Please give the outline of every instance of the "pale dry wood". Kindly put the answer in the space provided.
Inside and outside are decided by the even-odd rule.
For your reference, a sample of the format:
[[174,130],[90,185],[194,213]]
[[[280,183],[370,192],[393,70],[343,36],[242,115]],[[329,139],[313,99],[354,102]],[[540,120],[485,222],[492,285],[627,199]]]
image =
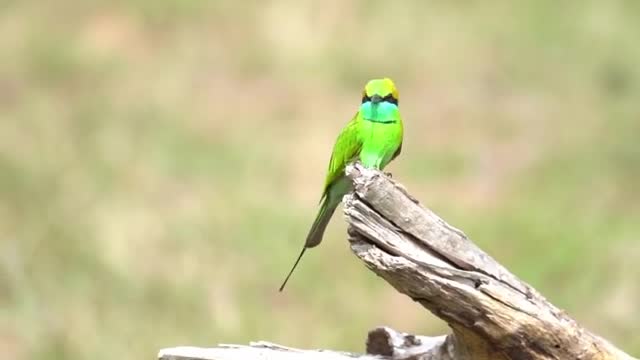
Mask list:
[[400,333],[385,327],[372,330],[367,338],[367,353],[363,355],[323,350],[300,350],[265,342],[252,343],[248,346],[234,345],[223,345],[213,348],[180,347],[161,350],[158,356],[164,360],[226,360],[249,359],[298,360],[397,359],[434,360],[502,360],[527,360],[568,359],[575,360],[634,359],[603,339],[581,327],[563,311],[554,306],[535,290],[512,274],[471,242],[463,232],[448,224],[430,210],[422,206],[400,185],[378,171],[366,169],[357,164],[347,167],[347,175],[353,180],[355,189],[352,194],[345,196],[344,203],[352,250],[370,269],[388,282],[396,289],[419,303],[448,324],[452,330],[452,334],[432,338]]
[[302,350],[262,341],[253,343],[247,346],[243,345],[219,345],[213,348],[185,347],[179,347],[163,349],[158,353],[158,358],[162,360],[244,360],[259,359],[266,360],[270,359],[277,360],[381,360],[404,359],[441,360],[454,360],[451,356],[451,346],[445,336],[435,337],[418,336],[401,333],[387,327],[381,327],[370,331],[367,341],[367,354],[359,354],[322,350]]
[[266,342],[253,343],[248,346],[240,345],[222,345],[212,348],[186,347],[179,347],[164,349],[158,354],[158,358],[162,360],[248,360],[255,359],[294,360],[352,360],[356,358],[363,360],[374,360],[376,357],[364,355],[360,357],[353,354],[322,350],[304,350],[292,348]]
[[345,197],[345,214],[350,227],[349,231],[352,250],[373,271],[402,293],[408,296],[448,323],[453,331],[451,335],[455,359],[633,359],[607,341],[591,333],[579,325],[563,311],[555,307],[530,286],[521,281],[472,243],[463,232],[450,225],[410,196],[406,190],[379,171],[366,169],[357,164],[348,167],[347,174],[354,182],[355,192]]

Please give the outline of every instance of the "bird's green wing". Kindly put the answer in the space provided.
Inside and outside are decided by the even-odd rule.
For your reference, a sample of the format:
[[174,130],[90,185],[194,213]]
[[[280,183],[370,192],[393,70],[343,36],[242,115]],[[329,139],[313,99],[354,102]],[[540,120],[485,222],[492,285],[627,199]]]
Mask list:
[[399,146],[392,157],[391,160],[393,160],[398,156],[399,156],[402,150],[402,143],[403,145],[402,141],[401,141]]
[[358,155],[362,146],[362,142],[359,133],[361,121],[360,122],[359,111],[353,118],[342,130],[337,139],[333,149],[326,176],[322,197],[326,196],[329,188],[337,179],[343,175],[346,165],[354,160]]

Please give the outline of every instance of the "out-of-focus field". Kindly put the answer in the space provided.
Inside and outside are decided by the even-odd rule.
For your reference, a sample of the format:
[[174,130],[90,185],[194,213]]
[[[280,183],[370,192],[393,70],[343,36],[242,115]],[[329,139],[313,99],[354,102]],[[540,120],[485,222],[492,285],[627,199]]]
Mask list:
[[153,359],[159,348],[185,344],[203,346],[263,339],[299,347],[319,347],[362,351],[367,330],[385,324],[403,331],[434,335],[448,331],[443,323],[375,277],[349,251],[342,214],[335,215],[322,246],[309,252],[283,294],[276,291],[300,248],[314,215],[334,137],[357,109],[363,84],[372,77],[391,76],[399,86],[406,133],[402,155],[387,168],[423,203],[461,229],[489,253],[586,326],[632,354],[640,354],[640,3],[635,1],[337,1],[197,1],[191,0],[79,1],[8,1],[0,3],[0,352],[5,359]]

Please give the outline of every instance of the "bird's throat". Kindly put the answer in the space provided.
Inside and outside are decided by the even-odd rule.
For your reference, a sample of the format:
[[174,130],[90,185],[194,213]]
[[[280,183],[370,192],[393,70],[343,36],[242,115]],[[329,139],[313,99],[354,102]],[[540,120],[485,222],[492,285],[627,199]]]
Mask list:
[[363,120],[379,123],[396,123],[399,119],[399,111],[397,105],[391,103],[385,102],[376,103],[370,102],[366,102],[361,105],[360,110]]

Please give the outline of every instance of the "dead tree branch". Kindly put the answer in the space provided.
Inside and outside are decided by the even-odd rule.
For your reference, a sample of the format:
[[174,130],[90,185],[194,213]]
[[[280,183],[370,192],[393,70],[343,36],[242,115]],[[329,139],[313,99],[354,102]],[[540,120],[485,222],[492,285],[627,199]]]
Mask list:
[[554,306],[535,290],[517,278],[471,242],[463,232],[448,224],[431,211],[423,207],[403,188],[379,172],[354,165],[346,171],[354,183],[355,191],[345,199],[345,213],[350,227],[349,231],[352,250],[369,268],[399,291],[408,296],[448,323],[453,332],[449,336],[454,347],[455,359],[631,359],[613,345],[583,328],[563,311]]
[[430,210],[422,206],[401,186],[379,171],[366,169],[356,164],[347,168],[347,174],[354,182],[354,192],[344,198],[344,210],[349,227],[349,238],[353,252],[362,260],[368,268],[384,279],[398,291],[406,295],[446,322],[452,330],[452,334],[433,338],[403,334],[387,328],[375,329],[369,333],[366,356],[322,350],[299,350],[263,342],[244,346],[232,345],[208,349],[190,348],[163,349],[158,357],[165,360],[215,360],[258,359],[294,360],[365,359],[477,360],[633,359],[610,343],[585,329],[528,285],[520,280],[471,242],[463,232],[448,224]]
[[304,350],[292,348],[263,341],[252,343],[248,346],[240,345],[220,345],[214,348],[180,347],[164,349],[158,354],[158,358],[164,360],[239,360],[262,359],[285,360],[373,360],[396,359],[447,360],[455,360],[451,356],[452,347],[446,336],[434,337],[418,336],[401,333],[386,327],[382,327],[373,330],[369,333],[367,341],[367,354],[360,354],[323,350]]

